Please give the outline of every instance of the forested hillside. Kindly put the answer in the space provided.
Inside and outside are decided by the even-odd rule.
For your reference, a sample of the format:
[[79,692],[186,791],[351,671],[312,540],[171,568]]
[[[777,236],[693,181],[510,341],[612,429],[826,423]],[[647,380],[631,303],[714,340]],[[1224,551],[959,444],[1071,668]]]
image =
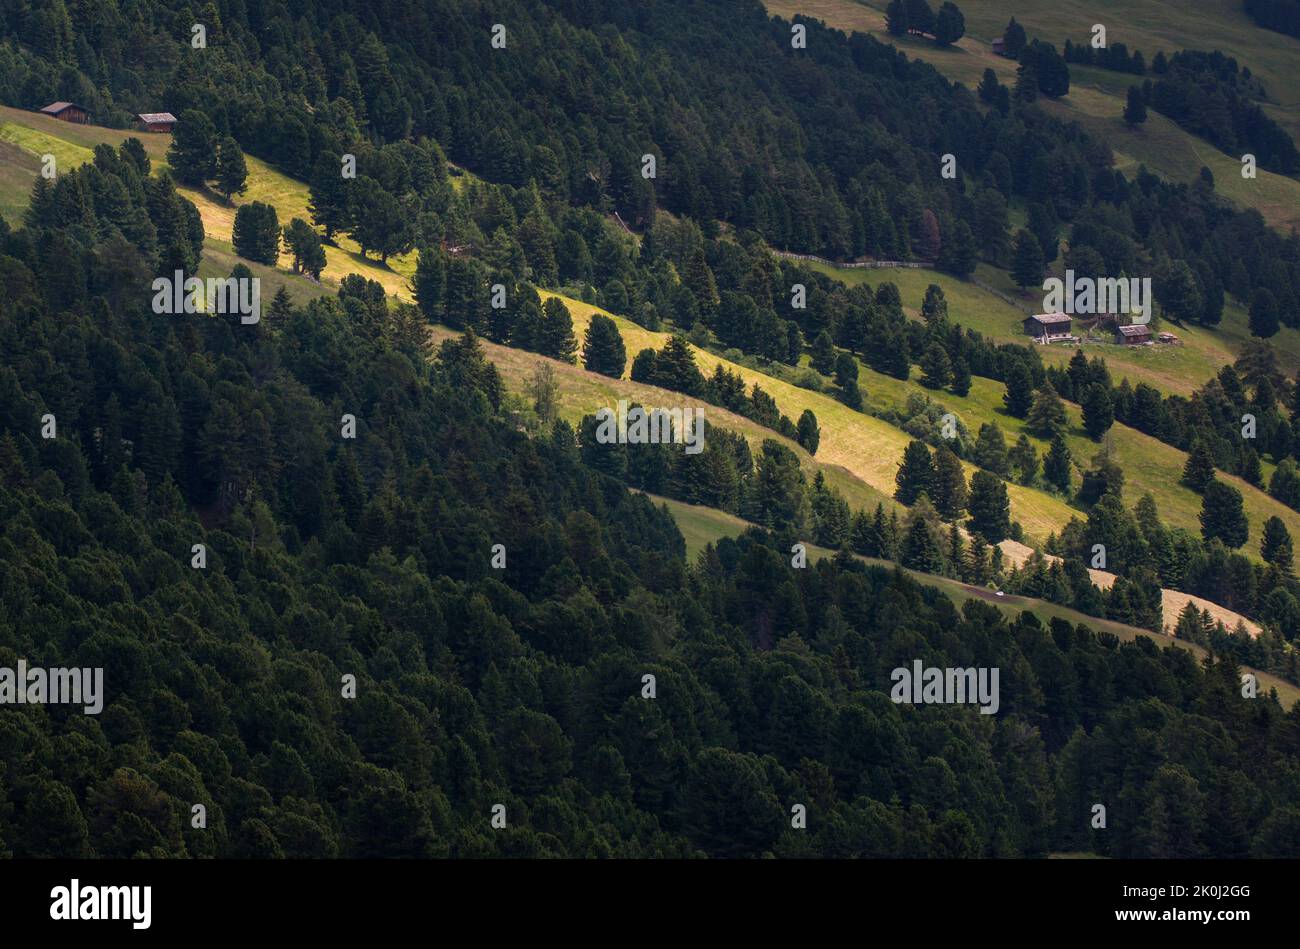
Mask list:
[[[3,660],[104,667],[108,702],[99,717],[60,707],[9,708],[0,719],[0,837],[12,855],[252,855],[1034,855],[1060,849],[1157,856],[1289,853],[1300,823],[1293,784],[1300,720],[1268,698],[1242,700],[1232,664],[1199,667],[1186,653],[1002,615],[973,601],[961,611],[902,576],[840,560],[792,569],[786,539],[725,541],[692,568],[668,515],[582,463],[573,429],[560,422],[546,438],[528,439],[497,415],[501,385],[469,336],[427,358],[408,306],[373,308],[349,295],[296,308],[281,299],[258,325],[204,315],[156,317],[138,303],[158,259],[98,214],[78,228],[25,229],[3,236],[2,494]],[[1004,675],[998,716],[963,707],[900,708],[885,696],[889,669],[919,657],[932,664],[1000,666]],[[1087,830],[1091,803],[1107,802],[1113,834]],[[128,202],[127,219],[165,224],[167,212]],[[790,828],[793,805],[808,807],[808,831]],[[342,413],[358,418],[357,439],[339,437]],[[492,805],[505,804],[508,828],[490,827]],[[207,806],[208,828],[191,827],[192,805]],[[193,544],[207,545],[206,568],[192,567]],[[57,437],[40,437],[46,412],[57,418]],[[492,568],[492,544],[505,545],[506,568]]]
[[[1272,504],[1299,506],[1300,391],[1258,350],[1251,371],[1227,369],[1187,400],[1113,381],[1103,362],[1046,368],[1034,348],[991,344],[930,291],[912,320],[896,285],[846,287],[771,250],[923,261],[963,280],[982,262],[1041,273],[1058,258],[1099,275],[1153,274],[1161,318],[1217,326],[1228,293],[1278,324],[1296,322],[1300,243],[1199,188],[1116,172],[1106,144],[1005,93],[987,103],[883,43],[805,22],[806,46],[754,1],[337,2],[89,5],[0,0],[0,102],[28,108],[75,100],[107,127],[166,108],[180,119],[161,171],[135,138],[35,182],[21,219],[0,232],[0,664],[104,668],[103,714],[58,705],[5,707],[0,715],[0,854],[13,857],[1034,856],[1081,851],[1121,857],[1286,856],[1300,842],[1300,708],[1244,694],[1234,646],[1207,657],[969,600],[960,606],[903,573],[863,564],[851,550],[990,584],[996,542],[1024,532],[1010,519],[1009,481],[1088,515],[1047,542],[1071,558],[1068,595],[1096,603],[1081,557],[1100,535],[1122,560],[1115,618],[1158,626],[1161,580],[1220,581],[1271,625],[1258,654],[1293,674],[1300,615],[1286,525],[1260,524],[1260,559],[1234,553],[1251,536],[1239,491],[1215,479],[1216,466],[1259,484],[1281,472]],[[758,449],[719,429],[703,454],[597,443],[594,413],[527,426],[479,337],[571,363],[580,344],[558,289],[669,337],[661,349],[627,352],[613,320],[590,317],[581,356],[590,371],[700,398],[772,434]],[[699,373],[689,340],[825,393],[848,418],[910,435],[896,480],[905,523],[850,508],[777,434],[816,454],[820,428],[728,369]],[[1118,418],[1194,459],[1185,476],[1206,498],[1202,537],[1166,530],[1152,506],[1130,513],[1110,455],[1071,462],[1058,390],[1083,405],[1087,435],[1099,441]],[[268,269],[283,261],[310,293],[267,292],[260,315],[157,312],[155,279],[215,266],[202,216],[185,189],[229,211],[233,252]],[[1006,410],[1053,450],[994,451],[1000,432],[937,440],[938,402],[907,414],[857,387],[871,373],[904,383],[919,362],[923,387],[965,400],[976,376],[1006,390]],[[890,672],[913,664],[1000,669],[999,711],[890,701]],[[692,562],[671,516],[628,485],[701,499],[766,527],[719,540]],[[242,195],[244,151],[310,185],[309,222]],[[324,247],[345,234],[370,266],[409,286],[410,303],[356,274],[323,292]],[[1259,451],[1232,438],[1243,409],[1259,414]],[[792,552],[809,534],[840,554],[804,565]],[[941,155],[954,154],[960,175],[940,175]],[[433,348],[429,323],[456,331]]]

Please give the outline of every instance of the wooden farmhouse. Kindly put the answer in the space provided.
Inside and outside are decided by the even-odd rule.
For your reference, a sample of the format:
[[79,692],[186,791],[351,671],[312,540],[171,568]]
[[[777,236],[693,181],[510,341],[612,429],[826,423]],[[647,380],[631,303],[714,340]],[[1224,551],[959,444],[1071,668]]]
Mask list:
[[1028,317],[1024,321],[1024,332],[1040,343],[1045,344],[1056,342],[1071,342],[1075,339],[1071,332],[1071,316],[1060,312],[1048,314],[1039,314]]
[[1116,342],[1122,345],[1139,345],[1152,341],[1152,334],[1149,325],[1141,324],[1141,325],[1116,326]]
[[40,112],[60,120],[80,124],[87,124],[89,120],[89,114],[87,110],[74,103],[60,101],[52,103],[41,109]]
[[141,131],[163,133],[169,133],[173,131],[177,120],[170,112],[162,113],[146,113],[137,115],[137,126]]

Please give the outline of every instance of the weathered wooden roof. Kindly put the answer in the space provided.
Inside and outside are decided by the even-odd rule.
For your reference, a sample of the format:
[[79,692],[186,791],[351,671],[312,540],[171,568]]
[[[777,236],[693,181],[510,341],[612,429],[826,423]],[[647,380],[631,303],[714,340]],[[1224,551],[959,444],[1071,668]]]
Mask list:
[[163,113],[142,113],[137,116],[140,120],[148,124],[171,123],[176,123],[177,119],[168,111]]
[[1028,317],[1042,324],[1053,324],[1068,323],[1071,319],[1070,315],[1058,312],[1049,314],[1038,314]]
[[47,114],[55,115],[69,108],[76,108],[82,111],[86,111],[83,107],[71,102],[58,101],[50,104],[40,110],[40,112]]

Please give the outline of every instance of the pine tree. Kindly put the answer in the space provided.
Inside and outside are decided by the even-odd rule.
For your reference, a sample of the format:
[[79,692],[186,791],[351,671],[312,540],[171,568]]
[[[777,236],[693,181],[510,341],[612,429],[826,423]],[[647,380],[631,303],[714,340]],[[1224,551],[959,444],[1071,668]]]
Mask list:
[[995,475],[981,470],[974,473],[971,480],[968,507],[971,515],[969,525],[971,531],[982,536],[989,544],[996,544],[1011,535],[1010,504],[1005,482]]
[[935,470],[930,450],[924,442],[913,439],[906,448],[896,478],[895,498],[902,504],[913,505],[921,494],[933,495],[934,490]]
[[1244,446],[1241,454],[1240,475],[1248,484],[1258,488],[1262,487],[1262,469],[1259,454],[1251,446]]
[[1261,288],[1255,291],[1251,299],[1249,313],[1249,325],[1252,335],[1261,338],[1269,338],[1276,334],[1281,326],[1276,298],[1268,288]]
[[961,462],[949,447],[943,446],[934,451],[934,475],[932,500],[939,514],[946,520],[953,520],[959,517],[966,506],[968,499],[968,488]]
[[1072,460],[1070,451],[1062,436],[1058,433],[1053,439],[1043,465],[1044,475],[1048,482],[1053,485],[1064,494],[1068,495],[1071,488],[1071,480]]
[[247,259],[273,266],[277,263],[281,233],[275,208],[268,204],[256,201],[239,207],[236,213],[233,229],[232,242],[236,254]]
[[1042,249],[1036,237],[1027,230],[1021,229],[1016,234],[1013,255],[1012,276],[1018,286],[1025,288],[1038,285],[1042,281],[1043,267],[1043,256]]
[[238,144],[232,137],[226,136],[221,139],[218,146],[215,174],[217,190],[229,202],[234,193],[242,194],[246,192],[248,173],[243,154]]
[[1085,431],[1095,441],[1099,441],[1114,423],[1114,411],[1110,394],[1104,386],[1094,384],[1088,387],[1083,398],[1082,411]]
[[893,36],[903,36],[907,34],[909,27],[909,22],[907,14],[907,0],[891,0],[886,9],[886,21],[887,31]]
[[964,34],[965,30],[964,16],[959,8],[951,2],[943,2],[936,16],[934,32],[937,44],[941,46],[950,46],[957,42]]
[[832,338],[828,332],[823,330],[815,337],[811,350],[811,365],[818,372],[829,375],[835,369],[836,355]]
[[1276,567],[1284,574],[1290,576],[1292,572],[1293,562],[1293,546],[1292,539],[1283,521],[1278,516],[1270,516],[1263,527],[1260,553],[1264,561]]
[[1026,418],[1033,402],[1032,378],[1029,371],[1021,361],[1015,360],[1008,369],[1003,400],[1008,413],[1014,417],[1022,419]]
[[929,525],[923,517],[912,516],[906,530],[899,554],[899,562],[906,568],[926,573],[941,573],[943,564],[942,553]]
[[1040,464],[1037,452],[1026,436],[1022,433],[1008,454],[1008,460],[1017,473],[1017,480],[1024,485],[1031,485],[1037,476]]
[[952,368],[947,352],[941,344],[935,342],[930,345],[922,357],[920,364],[922,370],[921,385],[931,389],[939,389],[945,387],[951,379],[952,373]]
[[583,363],[586,369],[614,378],[621,378],[627,362],[625,345],[617,326],[613,320],[602,314],[597,313],[592,316],[586,332],[583,349]]
[[998,91],[1001,86],[994,70],[986,67],[977,90],[980,100],[993,105],[997,98]]
[[574,362],[577,346],[571,315],[566,305],[559,297],[550,296],[543,305],[542,338],[539,350],[542,354],[569,363]]
[[173,139],[168,152],[168,163],[177,181],[196,187],[201,187],[216,174],[217,150],[217,135],[211,119],[204,112],[197,110],[188,110],[181,113],[173,133]]
[[1050,438],[1065,429],[1067,422],[1067,415],[1063,404],[1050,382],[1045,381],[1041,387],[1035,391],[1032,404],[1026,420],[1029,429],[1044,438]]
[[1216,479],[1209,481],[1204,490],[1200,519],[1202,535],[1207,542],[1217,538],[1227,547],[1235,549],[1243,546],[1248,538],[1249,525],[1243,510],[1242,494],[1235,488]]
[[965,359],[959,357],[953,360],[950,390],[955,396],[964,397],[969,394],[972,382],[972,375],[969,367]]
[[1011,59],[1018,59],[1026,44],[1027,38],[1024,27],[1017,23],[1013,15],[1004,31],[1003,35],[1004,49],[1004,54]]
[[1140,88],[1136,86],[1130,86],[1127,93],[1126,105],[1123,114],[1123,119],[1131,129],[1145,122],[1147,118],[1147,111],[1145,102]]
[[1004,435],[1000,427],[993,423],[981,423],[971,454],[976,465],[1004,477],[1008,472],[1008,459]]
[[1182,483],[1198,492],[1203,492],[1207,485],[1215,478],[1215,458],[1209,447],[1201,439],[1196,439],[1191,446],[1182,476]]
[[796,428],[797,432],[796,441],[812,455],[815,455],[819,445],[820,433],[816,417],[811,409],[804,409],[798,420]]

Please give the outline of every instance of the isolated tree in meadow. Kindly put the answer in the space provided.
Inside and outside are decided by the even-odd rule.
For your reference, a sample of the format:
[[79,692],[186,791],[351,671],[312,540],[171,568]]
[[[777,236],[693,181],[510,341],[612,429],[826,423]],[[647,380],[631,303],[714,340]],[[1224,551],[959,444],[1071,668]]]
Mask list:
[[275,208],[263,202],[252,202],[240,207],[236,213],[233,227],[232,242],[236,254],[247,259],[273,266],[277,263],[281,233]]
[[1043,269],[1043,254],[1041,246],[1035,236],[1022,228],[1016,235],[1013,252],[1012,276],[1016,284],[1022,288],[1039,285],[1042,281]]
[[938,284],[929,284],[926,289],[921,308],[921,314],[927,324],[946,319],[948,314],[948,308],[943,289]]
[[1243,507],[1243,497],[1236,488],[1220,481],[1215,478],[1204,489],[1200,520],[1203,538],[1208,542],[1217,538],[1227,547],[1235,549],[1243,546],[1248,538],[1249,526]]
[[1067,423],[1067,414],[1064,406],[1050,382],[1045,381],[1041,387],[1035,391],[1032,404],[1026,419],[1029,429],[1044,438],[1050,438],[1065,428]]
[[1010,536],[1010,503],[1005,482],[995,475],[981,470],[974,473],[971,479],[968,506],[970,514],[969,529],[981,536],[990,544],[996,544]]
[[1082,412],[1085,431],[1095,441],[1099,441],[1115,421],[1113,403],[1109,392],[1104,386],[1093,384],[1086,389],[1082,402]]
[[1127,93],[1126,103],[1123,113],[1123,119],[1131,129],[1147,121],[1147,108],[1141,90],[1136,86],[1130,86]]
[[614,378],[621,378],[627,361],[625,345],[615,322],[607,316],[597,313],[592,316],[585,337],[583,351],[583,362],[586,369]]
[[1278,516],[1271,516],[1264,524],[1261,543],[1261,557],[1268,563],[1276,567],[1284,574],[1291,575],[1293,566],[1293,541],[1284,523]]
[[934,488],[935,470],[929,447],[922,441],[912,440],[905,449],[896,478],[895,498],[901,503],[908,505],[914,504],[917,498],[922,494],[932,495]]
[[921,516],[911,516],[902,539],[899,552],[899,563],[905,568],[926,573],[940,573],[943,568],[943,558],[941,548],[927,520]]
[[218,148],[215,172],[216,190],[225,197],[228,202],[235,193],[243,194],[247,189],[248,171],[243,154],[234,138],[227,136],[221,139]]
[[815,456],[820,440],[820,431],[816,417],[811,409],[805,409],[799,417],[796,428],[796,441],[810,453]]
[[1216,467],[1215,458],[1212,451],[1204,441],[1198,438],[1192,443],[1181,479],[1183,484],[1198,492],[1203,492],[1208,484],[1214,479]]

